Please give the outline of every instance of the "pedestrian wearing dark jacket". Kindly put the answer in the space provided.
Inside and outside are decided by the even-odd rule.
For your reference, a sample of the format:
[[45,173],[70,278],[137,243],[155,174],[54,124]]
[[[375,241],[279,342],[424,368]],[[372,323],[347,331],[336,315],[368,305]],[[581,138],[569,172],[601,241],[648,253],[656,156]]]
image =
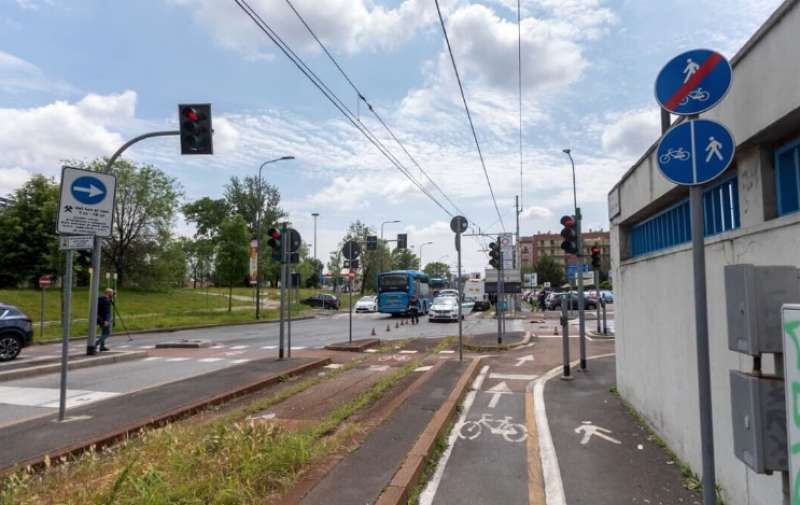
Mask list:
[[101,335],[98,341],[100,351],[108,351],[109,349],[105,344],[106,339],[111,335],[111,328],[112,308],[114,291],[110,288],[105,290],[104,295],[98,298],[97,324],[101,327]]

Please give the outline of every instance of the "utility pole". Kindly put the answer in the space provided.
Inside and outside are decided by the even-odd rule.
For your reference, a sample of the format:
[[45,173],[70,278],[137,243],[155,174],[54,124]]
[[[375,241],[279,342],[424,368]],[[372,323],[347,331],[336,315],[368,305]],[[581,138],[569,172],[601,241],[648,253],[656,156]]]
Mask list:
[[284,222],[280,226],[281,240],[281,251],[280,274],[281,278],[280,293],[280,314],[279,337],[279,359],[284,359],[285,347],[285,321],[286,299],[286,265],[288,245],[289,240],[288,233],[288,223]]
[[[521,212],[520,205],[520,198],[518,194],[515,198],[516,233],[515,255],[514,262],[514,268],[520,271],[520,284],[522,281],[522,265],[520,243],[520,216]],[[521,311],[521,305],[520,294],[514,294],[515,311]]]
[[316,212],[315,212],[313,213],[312,214],[313,220],[314,242],[314,259],[317,260],[317,220],[320,214]]
[[583,243],[581,226],[582,218],[581,211],[577,204],[575,165],[571,153],[571,149],[564,149],[563,152],[569,157],[572,168],[574,206],[577,238],[576,269],[578,296],[579,324],[580,362],[580,366],[581,370],[586,370],[587,366],[586,353],[586,347],[584,299],[583,260]]

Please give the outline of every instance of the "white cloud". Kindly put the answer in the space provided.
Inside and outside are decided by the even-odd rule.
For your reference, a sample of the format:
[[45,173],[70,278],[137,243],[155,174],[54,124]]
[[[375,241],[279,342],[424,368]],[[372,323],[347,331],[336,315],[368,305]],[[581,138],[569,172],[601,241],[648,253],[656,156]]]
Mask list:
[[4,196],[12,192],[24,184],[32,176],[28,171],[18,167],[14,167],[12,168],[0,168],[0,197]]
[[530,206],[522,210],[520,214],[520,220],[527,220],[537,218],[548,218],[552,215],[552,211],[548,208],[540,206]]
[[642,109],[636,109],[610,115],[601,135],[601,142],[604,151],[610,155],[621,158],[630,158],[634,160],[644,153],[660,135],[660,112],[655,106]]
[[9,53],[0,50],[0,91],[15,93],[34,91],[44,91],[62,94],[76,91],[73,87],[63,82],[48,78],[39,67],[27,61]]

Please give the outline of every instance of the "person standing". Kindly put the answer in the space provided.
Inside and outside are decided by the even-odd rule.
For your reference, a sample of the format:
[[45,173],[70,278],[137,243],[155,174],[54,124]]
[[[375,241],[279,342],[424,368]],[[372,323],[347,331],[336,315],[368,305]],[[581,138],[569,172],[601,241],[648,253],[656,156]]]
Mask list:
[[538,297],[539,307],[542,312],[545,312],[546,306],[546,299],[547,293],[544,289],[539,293]]
[[418,303],[418,299],[416,296],[412,296],[410,300],[409,306],[411,317],[411,321],[412,325],[418,324],[419,322],[418,314],[419,310]]
[[97,323],[101,328],[101,334],[98,340],[99,348],[100,351],[109,351],[109,348],[105,344],[106,339],[111,335],[111,324],[112,308],[114,292],[113,289],[107,288],[104,292],[103,296],[99,297],[98,302]]

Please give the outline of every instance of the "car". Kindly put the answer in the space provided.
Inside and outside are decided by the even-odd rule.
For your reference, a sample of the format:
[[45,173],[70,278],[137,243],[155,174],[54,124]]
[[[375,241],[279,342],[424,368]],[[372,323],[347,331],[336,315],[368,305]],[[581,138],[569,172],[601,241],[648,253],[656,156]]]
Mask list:
[[32,344],[33,336],[33,327],[32,320],[18,308],[12,305],[0,304],[0,361],[9,361],[15,359],[23,348]]
[[440,296],[434,299],[429,314],[429,321],[457,321],[459,313],[458,300],[456,296]]
[[[571,310],[578,310],[578,294],[575,292],[570,292],[568,293],[556,293],[550,298],[548,298],[547,305],[548,310],[555,310],[561,308],[562,301],[569,298],[568,307]],[[584,309],[589,310],[595,310],[597,307],[597,300],[585,295],[584,296]]]
[[339,310],[340,305],[339,301],[334,295],[321,293],[304,299],[299,301],[301,304],[308,305],[312,307],[319,307],[325,309]]
[[354,309],[356,313],[365,312],[377,312],[377,296],[364,296],[355,304]]
[[437,292],[436,297],[440,297],[451,296],[458,297],[460,292],[456,289],[442,289]]
[[614,302],[614,295],[612,291],[608,290],[601,290],[600,294],[603,301],[607,304],[613,304]]

